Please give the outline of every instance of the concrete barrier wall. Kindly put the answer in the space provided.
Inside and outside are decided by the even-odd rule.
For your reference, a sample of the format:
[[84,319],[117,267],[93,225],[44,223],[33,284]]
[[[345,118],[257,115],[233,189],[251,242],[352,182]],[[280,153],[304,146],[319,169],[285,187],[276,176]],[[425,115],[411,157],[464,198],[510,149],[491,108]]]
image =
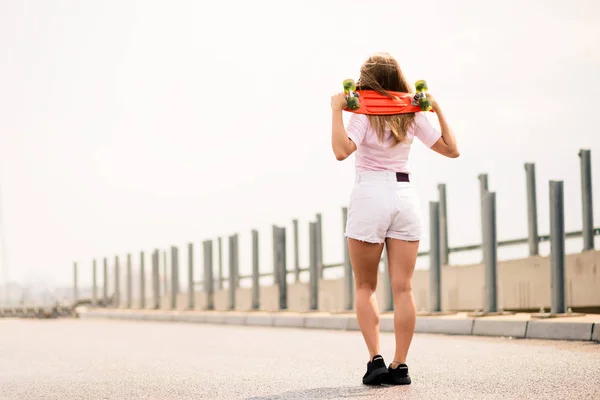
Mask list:
[[[498,305],[504,309],[536,309],[542,307],[550,309],[550,275],[549,258],[538,256],[523,259],[498,262]],[[566,302],[568,307],[600,307],[600,251],[587,251],[566,256]],[[482,264],[461,266],[446,266],[442,268],[442,309],[456,311],[481,309],[483,304],[484,281]],[[334,312],[343,310],[343,278],[333,280],[321,280],[319,284],[319,310]],[[309,291],[307,283],[289,283],[288,288],[288,309],[292,311],[307,311],[309,307]],[[427,310],[429,301],[429,271],[419,270],[414,273],[413,289],[417,310]],[[260,292],[261,310],[278,311],[278,288],[274,286],[262,286]],[[251,288],[238,288],[236,294],[237,310],[246,311],[251,309]],[[228,310],[228,289],[215,291],[215,310]],[[380,273],[376,296],[381,309],[384,303],[383,277]],[[198,291],[195,295],[195,309],[205,309],[205,294]],[[179,293],[177,301],[178,309],[187,309],[187,293]],[[168,309],[168,297],[161,298],[161,308]],[[150,295],[146,301],[147,306],[151,304]],[[134,301],[134,306],[140,303]]]
[[[537,256],[524,259],[498,262],[498,305],[505,309],[527,309],[545,307],[550,308],[550,269],[549,258]],[[567,255],[565,268],[566,292],[566,302],[568,307],[589,307],[600,306],[600,251],[588,251],[583,253]],[[442,273],[442,308],[449,310],[471,310],[482,308],[484,288],[482,264],[456,267],[444,267]],[[417,298],[417,307],[427,308],[427,302],[421,304]],[[418,274],[428,277],[428,271],[417,271]],[[417,290],[428,290],[426,283],[424,287],[419,285]]]

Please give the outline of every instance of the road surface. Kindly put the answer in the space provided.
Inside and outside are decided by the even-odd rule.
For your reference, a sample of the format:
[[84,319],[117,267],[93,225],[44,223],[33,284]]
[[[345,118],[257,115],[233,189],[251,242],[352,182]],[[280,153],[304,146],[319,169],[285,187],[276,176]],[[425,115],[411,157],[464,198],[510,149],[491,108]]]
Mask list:
[[[428,335],[416,335],[409,358],[413,384],[409,386],[372,388],[363,386],[361,382],[367,355],[359,332],[168,323],[60,319],[56,320],[30,320],[0,319],[0,399],[87,399],[244,399],[248,400],[333,399],[600,399],[600,344],[589,342],[567,342]],[[393,336],[385,332],[382,336],[382,352],[388,364],[393,354]]]

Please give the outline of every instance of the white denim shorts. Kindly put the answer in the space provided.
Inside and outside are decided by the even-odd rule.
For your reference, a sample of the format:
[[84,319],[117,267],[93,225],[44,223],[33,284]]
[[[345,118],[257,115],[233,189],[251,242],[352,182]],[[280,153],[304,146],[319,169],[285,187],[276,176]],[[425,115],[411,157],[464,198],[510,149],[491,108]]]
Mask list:
[[350,197],[345,237],[372,243],[384,243],[386,238],[398,239],[408,241],[416,241],[421,239],[423,232],[419,199],[415,190],[410,182],[397,182],[396,173],[387,171],[368,171],[356,173],[355,184]]

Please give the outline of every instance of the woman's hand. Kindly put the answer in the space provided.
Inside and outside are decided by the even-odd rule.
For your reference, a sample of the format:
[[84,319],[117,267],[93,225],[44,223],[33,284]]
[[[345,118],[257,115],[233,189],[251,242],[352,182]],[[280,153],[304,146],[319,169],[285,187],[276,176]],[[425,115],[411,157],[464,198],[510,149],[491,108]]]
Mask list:
[[437,112],[439,111],[439,106],[435,97],[428,92],[426,94],[426,98],[429,99],[429,100],[434,111]]
[[333,111],[340,111],[344,109],[347,105],[347,102],[344,91],[331,97],[331,107]]

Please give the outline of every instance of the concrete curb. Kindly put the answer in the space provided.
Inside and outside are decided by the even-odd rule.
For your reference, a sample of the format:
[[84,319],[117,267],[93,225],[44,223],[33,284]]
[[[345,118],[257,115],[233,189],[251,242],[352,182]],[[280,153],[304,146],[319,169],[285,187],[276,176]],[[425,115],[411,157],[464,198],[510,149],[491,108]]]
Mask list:
[[251,314],[247,316],[246,321],[246,325],[253,326],[273,326],[274,322],[274,318],[272,316],[268,315],[251,315]]
[[432,317],[417,317],[415,332],[420,333],[434,333],[443,334],[466,335],[472,335],[473,319],[447,319]]
[[472,334],[479,336],[507,336],[519,338],[525,338],[526,336],[528,321],[514,321],[492,320],[486,320],[476,319],[473,324],[473,329]]
[[[186,311],[146,310],[129,311],[100,309],[94,310],[78,310],[79,317],[83,319],[102,319],[200,323],[245,326],[260,326],[336,330],[356,331],[360,329],[354,315],[336,315],[303,313],[299,314],[289,313],[268,313],[260,314],[249,312],[222,312],[214,311],[203,313]],[[588,341],[600,342],[600,322],[573,322],[526,320],[498,320],[478,318],[460,318],[428,317],[417,316],[415,332],[420,333],[460,335],[513,337],[518,338]],[[393,318],[383,315],[380,319],[380,332],[393,332]]]
[[277,315],[273,317],[273,326],[279,327],[283,327],[304,328],[305,326],[305,317],[299,316],[293,316]]
[[556,323],[541,321],[529,321],[527,328],[526,338],[549,339],[574,340],[579,340],[588,341],[592,340],[592,331],[595,323],[568,322]]

